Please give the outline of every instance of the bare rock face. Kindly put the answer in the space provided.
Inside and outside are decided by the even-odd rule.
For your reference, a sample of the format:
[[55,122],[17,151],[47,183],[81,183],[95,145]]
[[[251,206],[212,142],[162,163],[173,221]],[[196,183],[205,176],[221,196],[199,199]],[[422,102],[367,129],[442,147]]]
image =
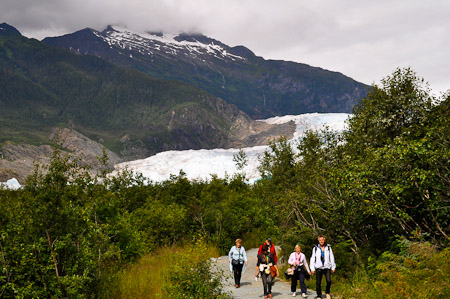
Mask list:
[[[224,148],[266,145],[271,140],[276,139],[283,135],[291,139],[295,130],[295,124],[292,122],[280,125],[275,125],[253,120],[234,106],[221,100],[214,102],[207,102],[213,110],[223,116],[223,125],[229,128],[227,136],[223,134],[224,131],[217,128],[215,123],[199,123],[198,130],[202,135],[217,139],[217,144]],[[25,178],[33,172],[35,163],[47,165],[54,150],[48,145],[41,145],[17,144],[7,143],[0,151],[0,183],[15,177],[20,183],[24,182]],[[82,164],[92,167],[92,174],[100,171],[100,164],[98,158],[102,156],[104,145],[94,141],[72,129],[62,128],[55,128],[48,138],[62,145],[63,150],[69,152],[74,157],[80,158]],[[127,150],[131,156],[135,155],[144,157],[148,156],[144,145],[135,142],[131,144],[128,137],[124,136],[122,142],[129,143]],[[191,114],[183,109],[184,114],[179,111],[172,113],[171,124],[182,122],[186,123],[198,121],[197,117],[190,119]],[[105,149],[108,157],[108,169],[113,170],[115,164],[125,161],[110,150]],[[177,132],[177,138],[180,149],[189,143],[188,136],[183,140],[182,132]],[[190,148],[202,148],[202,144],[192,144]],[[199,131],[209,131],[210,135],[203,133]],[[169,148],[161,150],[173,149]]]
[[[59,128],[55,128],[50,136],[50,140],[55,140],[57,137],[61,140],[63,148],[71,152],[76,156],[82,157],[82,162],[86,163],[86,165],[95,165],[96,162],[98,162],[98,157],[102,157],[104,146],[101,144],[92,140],[85,136],[74,130],[69,129],[65,128],[61,129]],[[122,161],[116,154],[109,150],[105,149],[109,160],[108,162],[108,166],[111,167],[115,164],[122,162]]]
[[[24,182],[25,178],[33,172],[35,163],[44,165],[49,163],[53,150],[51,146],[47,145],[42,145],[38,146],[26,144],[16,144],[8,143],[0,150],[0,182],[4,182],[12,178],[16,178],[20,183]],[[102,156],[103,146],[100,144],[73,130],[67,129],[61,129],[55,128],[48,139],[54,140],[57,136],[62,144],[63,150],[70,152],[75,157],[81,157],[81,164],[92,166],[92,172],[95,173],[100,169],[100,164],[97,158]],[[107,167],[112,170],[114,165],[123,161],[113,152],[106,150],[107,155],[109,159]]]
[[0,182],[5,182],[11,178],[15,178],[22,184],[26,177],[33,172],[35,163],[40,163],[45,164],[49,162],[52,151],[51,147],[47,145],[36,146],[32,145],[24,144],[17,145],[9,143],[1,148],[0,161]]
[[285,136],[289,139],[291,139],[296,128],[294,122],[290,122],[280,125],[276,125],[254,120],[240,110],[233,104],[229,104],[220,99],[218,101],[214,102],[215,106],[211,107],[221,115],[223,119],[227,121],[230,127],[229,131],[230,131],[227,144],[223,144],[225,148],[236,147],[246,147],[263,145],[267,145],[270,140],[279,138],[281,135]]

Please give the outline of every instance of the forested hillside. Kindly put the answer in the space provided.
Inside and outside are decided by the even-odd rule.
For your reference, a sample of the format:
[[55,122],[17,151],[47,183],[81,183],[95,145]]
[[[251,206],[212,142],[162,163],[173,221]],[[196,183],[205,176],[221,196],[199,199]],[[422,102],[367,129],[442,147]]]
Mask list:
[[292,115],[314,112],[351,112],[352,107],[362,99],[366,93],[367,85],[358,82],[340,73],[331,71],[301,63],[288,61],[268,60],[257,56],[250,50],[243,46],[230,47],[218,41],[200,34],[189,34],[183,33],[173,37],[160,33],[137,33],[115,26],[109,26],[101,32],[88,28],[64,36],[44,38],[43,42],[49,45],[66,49],[81,55],[94,55],[119,65],[129,66],[161,79],[179,80],[203,89],[234,105],[255,119],[265,118],[281,115]]
[[[367,96],[355,109],[347,131],[341,135],[331,132],[310,132],[298,144],[299,153],[295,154],[293,146],[284,139],[274,142],[261,160],[260,168],[262,179],[253,185],[246,184],[245,173],[226,179],[212,178],[208,181],[188,181],[182,173],[161,184],[148,183],[141,177],[126,173],[113,177],[91,177],[57,150],[45,175],[38,169],[21,191],[0,190],[0,246],[1,254],[0,297],[126,297],[127,273],[139,267],[140,276],[152,276],[167,263],[161,262],[155,267],[154,256],[166,257],[163,261],[170,261],[170,269],[163,273],[162,287],[154,293],[141,293],[138,297],[147,298],[158,296],[176,298],[224,298],[218,278],[209,272],[213,265],[206,257],[202,260],[192,246],[206,254],[205,242],[224,254],[234,244],[233,240],[241,236],[247,249],[261,242],[270,234],[285,253],[289,253],[295,243],[301,243],[308,257],[318,234],[325,234],[335,253],[337,268],[333,290],[345,298],[379,298],[380,294],[388,298],[444,298],[450,295],[449,267],[450,263],[449,237],[450,165],[450,95],[435,99],[420,78],[410,69],[398,69],[371,90]],[[183,250],[177,252],[179,259],[170,259],[171,254],[161,255],[161,247],[182,246]],[[238,165],[245,165],[245,154],[235,157]],[[154,266],[146,268],[146,260]]]
[[4,28],[0,31],[0,146],[7,142],[35,144],[47,143],[52,127],[63,127],[74,129],[95,141],[99,142],[122,157],[126,160],[147,157],[160,151],[223,147],[230,147],[235,145],[248,146],[245,139],[250,133],[242,131],[252,127],[257,134],[271,125],[263,129],[261,124],[256,124],[245,113],[204,91],[181,82],[154,79],[145,74],[130,68],[119,67],[96,57],[76,55],[68,51],[50,47],[34,39],[25,38],[13,27],[1,24]]

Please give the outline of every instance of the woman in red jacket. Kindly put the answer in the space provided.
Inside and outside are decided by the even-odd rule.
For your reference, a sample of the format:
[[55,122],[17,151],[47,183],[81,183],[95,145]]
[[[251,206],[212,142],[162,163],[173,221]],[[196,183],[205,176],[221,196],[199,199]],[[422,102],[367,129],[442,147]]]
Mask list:
[[276,246],[272,245],[272,239],[269,237],[268,237],[265,242],[264,244],[259,247],[258,253],[257,255],[259,256],[261,254],[263,245],[266,244],[267,244],[268,248],[269,246],[268,252],[272,253],[274,257],[275,263],[277,263],[277,256],[276,252],[275,247]]

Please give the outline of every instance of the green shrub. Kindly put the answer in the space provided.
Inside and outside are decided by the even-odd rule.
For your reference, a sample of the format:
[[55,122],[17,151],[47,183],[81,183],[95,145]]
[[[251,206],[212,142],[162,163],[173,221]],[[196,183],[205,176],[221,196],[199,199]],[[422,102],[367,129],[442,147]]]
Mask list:
[[184,298],[229,298],[223,291],[222,284],[223,273],[220,271],[212,271],[215,264],[209,257],[218,256],[218,252],[217,248],[207,245],[203,241],[193,243],[182,246],[161,248],[152,253],[146,255],[133,264],[114,275],[109,281],[105,282],[100,297],[105,298]]
[[403,240],[401,242],[403,247],[400,253],[394,253],[389,251],[384,253],[365,271],[360,270],[354,274],[352,279],[340,286],[339,293],[345,298],[378,298],[382,296],[384,298],[448,298],[450,294],[450,248],[446,248],[440,251],[435,247],[427,243],[414,242]]
[[169,298],[178,299],[225,298],[230,298],[224,292],[222,282],[224,275],[222,271],[213,270],[215,263],[209,257],[207,248],[202,242],[198,242],[193,246],[188,248],[178,254],[171,255],[169,260],[171,265],[165,272],[165,276],[168,282],[163,289]]

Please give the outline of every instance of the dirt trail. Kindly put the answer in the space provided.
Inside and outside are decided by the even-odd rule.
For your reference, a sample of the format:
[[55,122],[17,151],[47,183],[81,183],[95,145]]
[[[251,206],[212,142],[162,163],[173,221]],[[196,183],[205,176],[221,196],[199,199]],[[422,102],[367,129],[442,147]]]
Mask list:
[[[257,249],[250,249],[252,250],[247,250],[248,266],[245,273],[243,273],[241,281],[241,288],[234,288],[234,280],[232,274],[229,269],[229,263],[228,256],[219,257],[217,261],[219,267],[223,270],[225,275],[228,277],[225,283],[225,291],[231,293],[233,298],[237,299],[240,298],[264,298],[263,291],[263,286],[261,280],[255,281],[254,274],[255,274],[256,264]],[[274,286],[272,288],[272,292],[273,298],[293,298],[290,289],[290,282],[282,281],[276,277]],[[308,299],[315,299],[316,292],[312,290],[308,290]],[[297,296],[294,298],[302,298],[300,290],[298,285],[297,290]],[[280,276],[285,274],[280,272]]]

